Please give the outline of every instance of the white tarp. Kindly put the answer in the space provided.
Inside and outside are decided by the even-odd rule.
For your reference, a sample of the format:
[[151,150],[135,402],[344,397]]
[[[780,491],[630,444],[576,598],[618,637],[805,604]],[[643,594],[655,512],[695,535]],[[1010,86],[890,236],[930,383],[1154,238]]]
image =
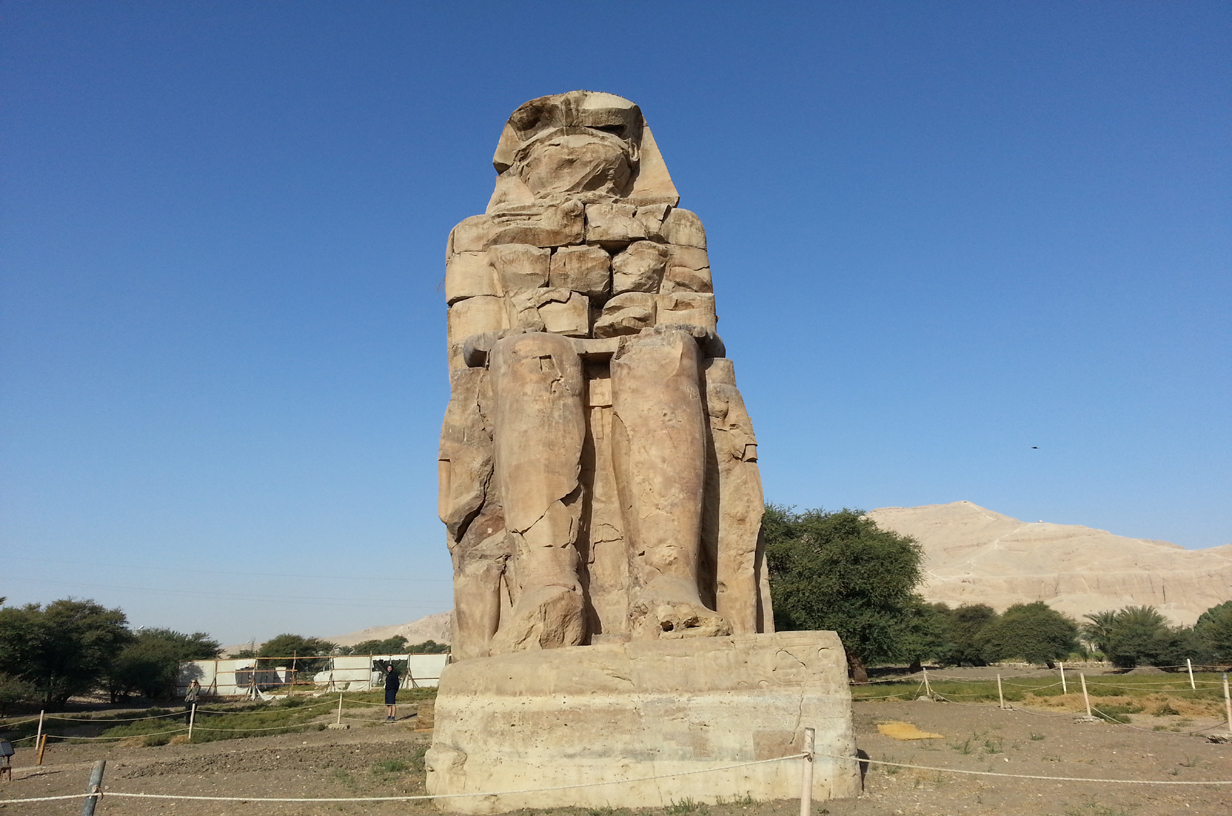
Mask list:
[[[384,681],[381,672],[374,669],[374,661],[405,660],[408,668],[401,680],[401,688],[435,687],[448,658],[446,654],[412,655],[390,655],[335,656],[329,659],[330,667],[314,675],[313,679],[317,686],[332,691],[362,691],[383,687]],[[261,690],[284,684],[290,680],[290,671],[288,666],[254,669],[256,662],[253,658],[188,661],[180,664],[177,682],[177,693],[182,696],[193,678],[197,679],[206,694],[212,696],[243,696],[249,694],[251,689]]]

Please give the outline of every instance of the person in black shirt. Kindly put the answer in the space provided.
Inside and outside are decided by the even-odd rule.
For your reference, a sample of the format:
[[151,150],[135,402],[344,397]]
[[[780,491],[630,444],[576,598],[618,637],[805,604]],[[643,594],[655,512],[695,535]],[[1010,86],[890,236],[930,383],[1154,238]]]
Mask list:
[[396,698],[400,683],[400,676],[392,662],[386,664],[385,685],[385,703],[387,711],[386,722],[395,722],[397,713]]

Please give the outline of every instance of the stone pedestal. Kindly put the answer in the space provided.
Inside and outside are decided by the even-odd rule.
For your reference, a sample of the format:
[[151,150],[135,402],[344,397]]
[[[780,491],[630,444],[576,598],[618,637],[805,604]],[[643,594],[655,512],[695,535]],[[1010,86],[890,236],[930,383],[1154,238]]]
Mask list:
[[[434,794],[527,790],[521,794],[436,800],[442,810],[465,813],[497,813],[532,807],[661,807],[687,798],[707,803],[747,796],[757,801],[799,797],[802,765],[799,759],[700,773],[696,772],[799,753],[805,726],[816,729],[816,754],[851,758],[842,760],[816,757],[813,799],[848,798],[860,793],[844,652],[834,632],[787,632],[769,634],[605,644],[509,654],[450,664],[440,679],[433,744],[427,755],[427,789]],[[548,791],[542,789],[594,783],[608,784]]]

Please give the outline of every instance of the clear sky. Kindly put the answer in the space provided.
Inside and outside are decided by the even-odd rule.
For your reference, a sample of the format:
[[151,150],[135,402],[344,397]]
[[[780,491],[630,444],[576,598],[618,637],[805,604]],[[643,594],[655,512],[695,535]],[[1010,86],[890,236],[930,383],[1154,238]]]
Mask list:
[[1232,5],[1225,2],[850,2],[800,3],[20,2],[0,2],[0,592],[11,604],[78,596],[125,608],[133,624],[207,631],[229,644],[286,632],[322,636],[410,620],[451,607],[450,567],[436,510],[436,446],[447,395],[443,285],[445,239],[452,224],[485,208],[494,179],[490,158],[505,118],[528,98],[580,88],[613,92],[641,104],[686,206],[706,223],[722,332],[758,434],[767,500],[803,508],[909,506],[967,500],[1021,519],[1080,524],[1196,548],[1232,543]]

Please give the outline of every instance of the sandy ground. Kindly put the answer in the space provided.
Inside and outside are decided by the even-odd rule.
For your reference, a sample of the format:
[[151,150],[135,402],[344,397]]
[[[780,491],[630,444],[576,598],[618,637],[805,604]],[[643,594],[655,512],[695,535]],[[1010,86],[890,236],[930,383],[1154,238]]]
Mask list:
[[[1096,779],[1183,781],[1232,779],[1232,744],[1215,744],[1198,735],[1151,730],[1177,719],[1135,715],[1135,728],[1105,723],[1080,723],[1070,714],[922,701],[856,703],[855,720],[858,746],[873,760],[943,769],[926,770],[869,764],[862,799],[815,803],[817,816],[995,815],[1000,816],[1175,816],[1179,814],[1232,815],[1232,787],[1053,781],[950,773],[955,769],[1009,774]],[[423,793],[422,753],[431,735],[415,731],[415,717],[388,726],[377,721],[383,712],[375,708],[370,722],[356,722],[352,728],[200,744],[147,747],[51,745],[42,767],[35,769],[30,749],[17,754],[13,782],[0,782],[0,813],[45,816],[80,813],[81,801],[1,804],[7,799],[82,793],[86,788],[93,760],[106,759],[105,789],[115,791],[207,796],[300,797],[390,796]],[[426,802],[282,803],[205,802],[104,798],[95,812],[101,816],[180,814],[188,816],[359,814],[435,813]],[[632,812],[676,816],[796,816],[798,800],[741,805],[680,805]],[[904,742],[879,732],[878,724],[903,721],[941,737]],[[555,812],[580,816],[615,816],[626,811],[571,809]]]

